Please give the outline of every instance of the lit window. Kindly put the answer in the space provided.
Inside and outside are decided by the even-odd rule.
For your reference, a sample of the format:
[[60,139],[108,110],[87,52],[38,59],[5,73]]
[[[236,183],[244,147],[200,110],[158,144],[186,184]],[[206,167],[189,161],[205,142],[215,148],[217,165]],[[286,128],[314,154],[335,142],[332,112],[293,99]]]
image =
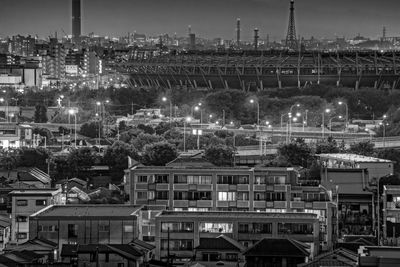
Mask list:
[[231,223],[217,223],[201,222],[199,225],[199,231],[201,232],[220,233],[232,233],[233,231],[233,224]]

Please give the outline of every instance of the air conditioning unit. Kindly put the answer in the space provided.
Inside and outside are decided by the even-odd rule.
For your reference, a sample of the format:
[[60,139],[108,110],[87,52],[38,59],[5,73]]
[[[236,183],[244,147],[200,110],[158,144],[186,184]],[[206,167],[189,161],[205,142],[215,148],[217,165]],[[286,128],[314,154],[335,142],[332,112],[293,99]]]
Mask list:
[[301,201],[301,197],[294,197],[294,201],[296,202],[300,202]]

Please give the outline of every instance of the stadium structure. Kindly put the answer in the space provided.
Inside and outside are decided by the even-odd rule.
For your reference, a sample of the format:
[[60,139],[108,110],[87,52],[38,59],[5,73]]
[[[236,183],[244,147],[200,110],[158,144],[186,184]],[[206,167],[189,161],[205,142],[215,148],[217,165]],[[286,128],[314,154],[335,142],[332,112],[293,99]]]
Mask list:
[[197,89],[240,89],[248,91],[261,90],[266,88],[303,87],[315,84],[349,87],[357,89],[361,87],[373,87],[379,89],[400,89],[400,52],[388,52],[382,53],[378,51],[354,52],[318,52],[272,51],[228,51],[224,52],[206,51],[192,51],[153,56],[155,53],[134,51],[128,61],[118,63],[118,71],[130,76],[131,81],[137,86],[151,86],[168,88],[185,87]]

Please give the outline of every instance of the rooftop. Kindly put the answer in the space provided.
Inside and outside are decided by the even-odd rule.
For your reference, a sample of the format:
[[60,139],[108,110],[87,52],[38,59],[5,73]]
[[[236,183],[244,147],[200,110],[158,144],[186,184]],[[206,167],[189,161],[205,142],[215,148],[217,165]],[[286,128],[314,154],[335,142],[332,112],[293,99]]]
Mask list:
[[392,161],[384,159],[382,159],[371,157],[356,154],[340,153],[332,153],[330,154],[320,154],[316,155],[321,158],[330,159],[334,159],[344,161],[359,163],[391,163]]
[[248,218],[293,218],[312,219],[316,219],[318,215],[309,213],[289,212],[282,213],[262,212],[240,211],[209,211],[205,212],[197,211],[162,211],[157,217],[161,216],[164,217],[187,217],[191,218],[198,217],[202,217],[209,218],[213,217],[234,218],[241,218],[239,217]]
[[256,243],[255,245],[251,247],[246,251],[245,250],[244,255],[249,256],[270,256],[299,257],[305,257],[309,255],[306,249],[308,248],[306,244],[289,238],[264,238]]
[[137,211],[141,209],[141,206],[123,205],[110,205],[51,205],[31,215],[31,217],[53,217],[57,218],[66,217],[114,217],[133,216]]
[[61,189],[24,189],[22,190],[14,190],[9,193],[11,195],[50,195],[48,196],[55,195],[61,192]]

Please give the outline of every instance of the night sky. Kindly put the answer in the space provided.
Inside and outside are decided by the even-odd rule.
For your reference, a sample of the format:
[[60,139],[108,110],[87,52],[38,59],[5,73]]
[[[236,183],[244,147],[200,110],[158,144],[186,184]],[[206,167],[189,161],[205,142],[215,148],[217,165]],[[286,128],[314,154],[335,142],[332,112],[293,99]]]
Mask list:
[[[87,34],[91,32],[101,35],[118,36],[125,35],[129,32],[145,33],[155,35],[166,33],[172,35],[176,32],[180,36],[186,35],[188,25],[192,25],[192,31],[200,37],[234,39],[235,33],[236,18],[240,16],[242,24],[242,40],[251,39],[253,28],[258,27],[262,38],[269,34],[271,40],[279,40],[285,37],[288,21],[289,0],[83,0],[83,10],[82,33]],[[393,36],[400,35],[400,17],[398,13],[400,9],[400,0],[296,0],[296,18],[297,34],[308,38],[312,36],[319,37],[330,37],[339,36],[352,37],[358,34],[374,38],[381,36],[383,24],[387,27],[387,36]],[[62,28],[67,34],[71,34],[71,5],[70,0],[0,0],[0,36],[19,34],[37,34],[43,38],[56,31],[62,36]]]

